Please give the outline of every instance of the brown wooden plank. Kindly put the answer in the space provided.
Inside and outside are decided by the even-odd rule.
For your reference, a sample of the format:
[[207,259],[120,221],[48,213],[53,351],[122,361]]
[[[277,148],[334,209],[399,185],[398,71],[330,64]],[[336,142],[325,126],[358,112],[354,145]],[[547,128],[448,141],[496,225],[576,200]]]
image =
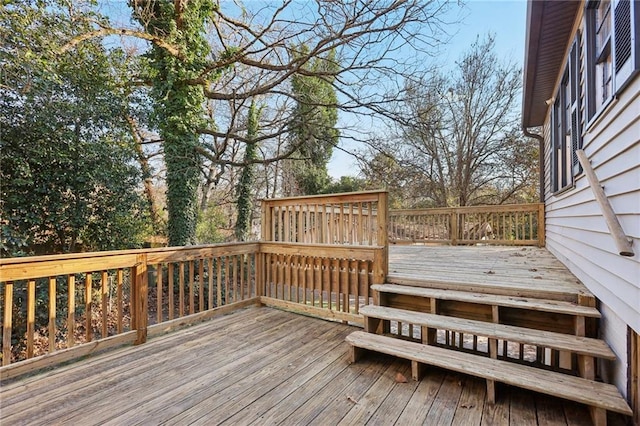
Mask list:
[[198,262],[199,266],[198,272],[199,276],[198,285],[199,307],[199,312],[205,311],[205,307],[204,284],[204,265],[205,259],[199,259]]
[[56,307],[56,300],[57,296],[56,287],[56,277],[49,277],[49,288],[48,295],[49,299],[48,303],[49,309],[49,313],[48,317],[49,321],[48,326],[49,353],[56,351],[56,316],[57,312]]
[[175,289],[174,284],[174,263],[169,263],[168,266],[168,320],[174,319],[174,309],[175,305],[174,296]]
[[9,281],[4,283],[3,329],[3,338],[2,342],[3,346],[2,357],[2,365],[6,366],[11,363],[12,345],[11,340],[12,332],[13,292],[13,281]]
[[156,278],[156,319],[157,323],[161,323],[163,320],[163,264],[155,264]]
[[[269,356],[278,358],[279,369],[277,374],[273,374],[273,367],[268,364],[274,360],[265,359],[265,366],[251,374],[235,380],[230,376],[228,385],[215,393],[214,398],[209,398],[190,410],[175,417],[172,421],[188,423],[195,421],[207,421],[213,416],[224,419],[230,424],[234,424],[232,420],[235,414],[241,413],[256,401],[263,398],[280,400],[282,395],[276,395],[271,391],[276,387],[286,387],[287,379],[296,380],[303,380],[313,373],[313,365],[317,363],[315,354],[326,359],[318,364],[328,365],[340,355],[344,356],[344,352],[330,353],[335,346],[326,344],[325,339],[332,340],[334,336],[346,336],[345,331],[335,327],[327,329],[321,328],[310,334],[311,340],[304,344],[297,342],[290,342],[288,349],[285,353],[279,353],[275,349]],[[187,402],[193,404],[192,397]],[[250,368],[256,368],[254,363]]]
[[75,343],[75,326],[76,322],[75,317],[75,311],[76,307],[75,302],[75,276],[70,274],[67,278],[68,288],[68,304],[67,327],[67,348],[73,347]]
[[555,398],[551,398],[545,395],[536,395],[535,397],[538,423],[551,426],[566,426],[566,421],[564,415],[563,402]]
[[189,314],[195,314],[195,293],[194,289],[195,271],[195,260],[190,260],[188,264],[188,288],[189,310]]
[[185,263],[180,261],[179,266],[179,297],[178,304],[179,302],[178,313],[179,318],[185,316]]
[[485,403],[482,418],[481,426],[506,426],[511,424],[514,426],[518,425],[515,423],[510,423],[510,393],[500,393],[500,396],[494,404]]
[[347,340],[350,344],[365,349],[385,353],[407,359],[413,360],[467,374],[500,382],[597,407],[625,414],[631,414],[630,408],[615,386],[554,372],[547,371],[513,363],[450,350],[442,348],[410,342],[365,332],[357,331],[348,336]]
[[[525,426],[538,426],[534,394],[527,391],[513,389],[509,391],[510,397],[510,423]],[[559,417],[561,413],[557,413]]]
[[453,418],[452,425],[463,426],[473,426],[480,425],[481,423],[485,402],[485,383],[477,378],[465,377],[462,382],[462,392]]
[[476,321],[462,318],[448,317],[420,312],[414,312],[380,306],[369,305],[361,308],[361,314],[387,320],[393,320],[423,326],[477,335],[514,342],[518,342],[573,352],[580,354],[597,356],[604,359],[616,360],[616,356],[606,343],[602,340],[551,332],[480,321]]
[[214,268],[213,263],[214,261],[212,257],[207,258],[208,266],[208,309],[214,309]]
[[85,275],[85,341],[89,343],[92,339],[93,334],[92,319],[92,273],[90,272]]
[[101,271],[101,334],[100,338],[104,338],[108,336],[108,299],[109,295],[108,286],[108,275],[107,271]]
[[448,300],[488,305],[494,305],[538,311],[548,312],[571,315],[581,315],[587,317],[600,318],[602,314],[596,309],[591,307],[578,305],[573,303],[555,300],[549,300],[475,293],[469,291],[465,291],[434,289],[389,284],[377,285],[373,286],[374,290],[397,294],[403,294],[417,297],[434,298],[442,300]]
[[368,424],[378,424],[383,425],[390,424],[394,424],[398,418],[402,413],[415,392],[419,384],[419,381],[409,380],[406,382],[397,380],[399,374],[405,375],[404,368],[400,369],[390,369],[392,374],[395,370],[397,374],[393,377],[395,384],[390,393],[393,397],[386,397],[382,403],[376,408],[374,413],[368,420]]
[[446,374],[439,391],[434,400],[424,421],[424,424],[431,424],[435,425],[446,424],[452,424],[462,391],[461,380],[461,376],[454,374]]
[[397,363],[393,362],[389,367],[369,389],[369,391],[354,404],[352,408],[341,420],[337,425],[353,425],[366,424],[396,385],[395,377],[399,373],[406,377],[410,377],[410,364],[406,362],[402,363]]

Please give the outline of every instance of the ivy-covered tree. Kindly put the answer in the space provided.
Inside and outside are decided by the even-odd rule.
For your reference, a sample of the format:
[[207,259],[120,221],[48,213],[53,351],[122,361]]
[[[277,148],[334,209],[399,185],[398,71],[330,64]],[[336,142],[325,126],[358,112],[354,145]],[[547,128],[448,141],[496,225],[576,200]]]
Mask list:
[[[292,92],[296,103],[290,125],[290,145],[297,147],[290,162],[290,180],[287,184],[286,191],[288,195],[322,194],[331,183],[327,169],[327,164],[332,155],[333,147],[337,145],[339,138],[339,132],[336,127],[338,118],[337,103],[337,95],[332,83],[339,70],[339,65],[336,60],[335,51],[331,51],[324,57],[317,57],[303,69],[311,74],[299,73],[292,77]],[[301,50],[304,55],[308,49],[304,45]]]
[[260,114],[260,108],[256,106],[255,101],[252,101],[248,111],[247,124],[247,136],[248,142],[245,149],[244,158],[245,167],[243,166],[237,188],[237,217],[235,227],[235,236],[238,241],[244,241],[248,240],[251,227],[251,221],[253,210],[253,189],[255,182],[255,162],[258,158],[257,152],[258,148],[257,142],[253,143],[258,134]]
[[205,125],[203,110],[204,96],[202,86],[185,84],[190,80],[198,78],[208,61],[209,47],[205,35],[205,25],[213,12],[214,4],[209,0],[191,0],[186,7],[180,2],[165,0],[146,2],[132,0],[131,4],[135,16],[148,34],[159,38],[179,49],[181,53],[178,57],[155,43],[146,55],[149,69],[148,79],[151,84],[151,96],[154,100],[155,121],[163,142],[166,168],[167,204],[169,219],[168,236],[170,245],[188,245],[196,243],[197,203],[197,192],[201,157],[198,151],[199,139],[197,129]]
[[[2,255],[52,253],[123,248],[140,246],[147,226],[144,207],[137,191],[141,178],[133,162],[135,150],[126,122],[128,111],[127,97],[122,88],[122,76],[126,70],[124,55],[118,50],[107,52],[99,40],[92,40],[79,47],[73,55],[56,56],[52,45],[57,39],[73,37],[87,29],[56,2],[34,1],[7,4],[0,13],[3,43],[0,51],[3,73],[0,91],[0,218],[2,225]],[[100,20],[100,16],[78,9],[74,13],[85,13],[85,19]]]

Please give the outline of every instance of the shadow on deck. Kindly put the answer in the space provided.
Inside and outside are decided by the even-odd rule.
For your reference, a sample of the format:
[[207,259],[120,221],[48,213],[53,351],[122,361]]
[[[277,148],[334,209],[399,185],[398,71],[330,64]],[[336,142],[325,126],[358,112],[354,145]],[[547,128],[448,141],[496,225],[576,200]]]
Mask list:
[[[3,424],[245,424],[365,424],[386,425],[395,424],[538,425],[590,424],[589,412],[584,406],[513,388],[501,386],[495,406],[485,403],[485,386],[483,380],[434,368],[419,382],[411,381],[409,361],[371,354],[359,363],[350,365],[347,360],[348,345],[343,340],[355,327],[266,308],[252,307],[150,340],[143,346],[124,347],[46,372],[2,384],[1,399]],[[405,384],[397,380],[399,374],[410,379]]]

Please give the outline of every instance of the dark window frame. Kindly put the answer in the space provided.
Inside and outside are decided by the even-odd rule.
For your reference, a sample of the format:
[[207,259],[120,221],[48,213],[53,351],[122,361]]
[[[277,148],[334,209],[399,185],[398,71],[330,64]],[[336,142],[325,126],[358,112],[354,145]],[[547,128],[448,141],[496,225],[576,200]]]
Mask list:
[[[590,0],[586,5],[585,15],[586,69],[586,117],[589,125],[595,121],[600,114],[626,87],[640,70],[640,0]],[[606,23],[597,19],[601,4],[606,1],[610,4],[605,15],[608,22],[608,36],[604,38],[603,43],[598,45],[599,34],[605,27]],[[602,90],[602,99],[597,98],[598,90]],[[603,71],[609,71],[608,77]],[[603,93],[607,88],[609,93]]]
[[580,34],[578,34],[572,45],[563,73],[562,79],[552,108],[551,123],[551,191],[555,194],[571,189],[574,185],[575,176],[583,172],[577,157],[576,151],[582,148],[582,110],[581,106],[582,92],[580,73]]

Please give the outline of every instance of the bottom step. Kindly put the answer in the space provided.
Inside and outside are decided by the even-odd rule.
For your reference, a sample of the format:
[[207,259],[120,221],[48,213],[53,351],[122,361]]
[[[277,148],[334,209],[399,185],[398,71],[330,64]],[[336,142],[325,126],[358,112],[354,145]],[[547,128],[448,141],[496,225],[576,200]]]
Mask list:
[[600,408],[627,415],[632,415],[632,410],[615,386],[564,374],[546,371],[508,362],[450,350],[360,331],[356,331],[346,337],[346,341],[355,348],[352,361],[356,362],[358,348],[379,352],[426,364],[499,382],[581,403],[593,407]]

